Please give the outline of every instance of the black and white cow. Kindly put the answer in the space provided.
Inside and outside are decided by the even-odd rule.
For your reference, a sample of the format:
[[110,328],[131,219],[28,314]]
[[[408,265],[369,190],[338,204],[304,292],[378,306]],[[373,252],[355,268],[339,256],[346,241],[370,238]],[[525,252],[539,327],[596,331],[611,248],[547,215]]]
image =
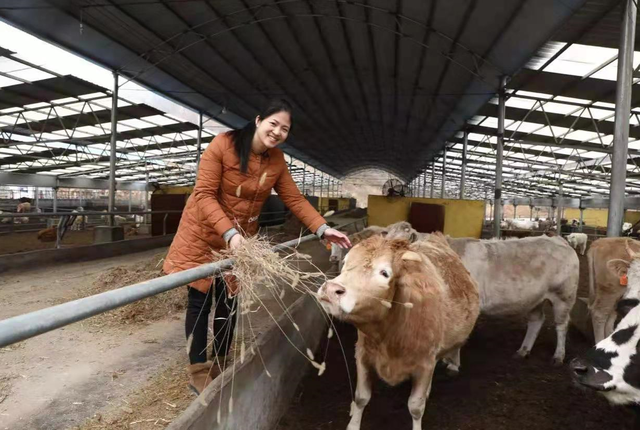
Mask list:
[[611,404],[633,406],[636,411],[636,429],[640,429],[640,294],[640,255],[633,252],[627,245],[627,251],[631,259],[630,263],[624,260],[615,259],[607,262],[607,267],[618,276],[627,278],[628,286],[624,295],[617,305],[617,312],[622,319],[611,335],[600,342],[582,356],[575,359],[570,363],[574,380],[583,386],[601,393]]

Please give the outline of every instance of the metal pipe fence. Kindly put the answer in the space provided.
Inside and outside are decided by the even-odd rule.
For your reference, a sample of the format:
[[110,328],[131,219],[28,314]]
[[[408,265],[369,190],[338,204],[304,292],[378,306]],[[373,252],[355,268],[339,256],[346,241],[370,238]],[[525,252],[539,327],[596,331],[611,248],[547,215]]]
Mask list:
[[[126,305],[142,299],[168,291],[188,284],[199,279],[209,277],[231,267],[233,263],[232,258],[199,266],[194,268],[113,290],[3,320],[0,323],[0,348],[56,329]],[[318,238],[314,233],[274,246],[274,250],[283,250]],[[366,220],[362,218],[337,227],[343,229],[351,225],[360,222],[366,227]]]

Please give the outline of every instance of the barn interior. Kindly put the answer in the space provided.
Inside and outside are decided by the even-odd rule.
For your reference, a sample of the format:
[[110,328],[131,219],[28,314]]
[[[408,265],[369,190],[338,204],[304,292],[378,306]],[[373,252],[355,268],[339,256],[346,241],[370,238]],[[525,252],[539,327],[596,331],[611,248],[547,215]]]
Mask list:
[[[303,196],[333,225],[353,234],[367,226],[409,221],[421,232],[440,231],[451,237],[502,238],[544,235],[554,223],[556,235],[585,232],[590,240],[636,234],[640,223],[640,99],[635,85],[640,81],[640,57],[635,57],[637,3],[633,0],[364,0],[104,0],[0,0],[0,255],[0,293],[12,306],[0,311],[0,357],[10,364],[0,376],[0,427],[15,428],[234,428],[277,429],[346,428],[352,391],[354,330],[342,325],[344,349],[325,339],[326,326],[312,299],[293,297],[273,315],[260,315],[259,337],[264,352],[227,371],[235,377],[216,381],[203,399],[185,391],[180,358],[184,345],[179,297],[158,300],[167,313],[156,316],[116,314],[112,310],[182,286],[217,269],[167,280],[158,271],[196,181],[201,157],[215,136],[251,122],[270,98],[286,98],[294,106],[292,134],[282,146],[290,173]],[[632,415],[571,387],[563,369],[550,369],[544,347],[553,343],[553,329],[545,326],[540,341],[542,352],[523,364],[510,360],[522,330],[517,321],[480,323],[464,356],[470,372],[453,381],[440,377],[424,425],[445,429],[599,427],[615,424],[627,429]],[[260,214],[261,231],[277,244],[309,235],[274,192]],[[376,411],[362,423],[365,429],[408,425],[404,395],[380,385]],[[569,354],[579,355],[590,346],[586,299],[588,295],[586,259],[581,256],[580,298],[574,308]],[[296,337],[293,323],[279,314],[290,315],[305,334],[303,346],[326,352],[328,372],[320,378],[288,343]],[[300,247],[324,273],[335,274],[326,247],[309,237]],[[105,357],[93,359],[90,347],[79,348],[77,358],[65,352],[80,342],[97,342]],[[451,411],[463,395],[470,399],[468,415]],[[31,407],[23,406],[40,380],[44,388]],[[122,286],[132,293],[113,294],[107,304],[100,294]],[[512,228],[512,219],[535,221],[535,228]],[[38,350],[56,344],[53,360]],[[151,382],[160,386],[162,395],[150,396]],[[121,339],[126,333],[137,346],[124,347]],[[322,413],[317,404],[327,404],[336,414]],[[36,376],[51,365],[56,375]],[[496,404],[487,410],[482,397]],[[277,378],[264,377],[266,366]]]

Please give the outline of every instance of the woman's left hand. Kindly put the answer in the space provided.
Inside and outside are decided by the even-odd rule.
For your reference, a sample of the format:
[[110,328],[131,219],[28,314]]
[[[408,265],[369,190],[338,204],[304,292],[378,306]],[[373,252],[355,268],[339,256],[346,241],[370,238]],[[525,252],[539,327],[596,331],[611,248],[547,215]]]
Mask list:
[[323,239],[336,244],[342,248],[348,248],[352,246],[350,241],[348,237],[344,234],[337,230],[332,228],[330,228],[325,231],[323,235]]

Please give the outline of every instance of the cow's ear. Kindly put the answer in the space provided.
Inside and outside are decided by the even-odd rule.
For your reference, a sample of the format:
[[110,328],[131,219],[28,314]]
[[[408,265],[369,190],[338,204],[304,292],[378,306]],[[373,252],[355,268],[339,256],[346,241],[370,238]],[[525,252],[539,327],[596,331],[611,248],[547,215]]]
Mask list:
[[627,275],[627,272],[630,266],[630,264],[628,261],[620,259],[612,259],[607,262],[606,265],[609,271],[617,277],[621,277]]
[[412,243],[414,243],[418,241],[418,236],[417,232],[412,232],[410,236],[409,241]]
[[404,261],[412,261],[421,262],[422,260],[420,256],[416,252],[412,251],[405,251],[401,258]]

